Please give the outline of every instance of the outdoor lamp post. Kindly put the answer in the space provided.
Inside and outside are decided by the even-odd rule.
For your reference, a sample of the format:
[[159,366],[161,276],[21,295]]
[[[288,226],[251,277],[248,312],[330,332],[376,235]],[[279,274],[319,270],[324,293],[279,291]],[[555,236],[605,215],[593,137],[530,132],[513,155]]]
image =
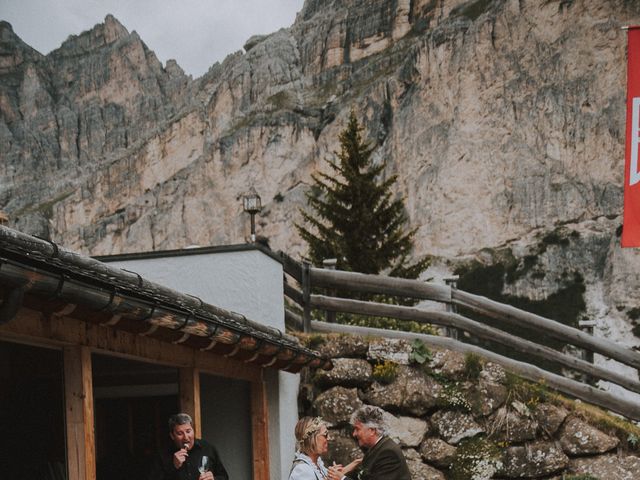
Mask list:
[[261,211],[261,197],[257,193],[252,186],[247,194],[243,195],[243,207],[244,211],[250,213],[251,225],[251,242],[255,242],[256,238],[255,231],[255,214]]

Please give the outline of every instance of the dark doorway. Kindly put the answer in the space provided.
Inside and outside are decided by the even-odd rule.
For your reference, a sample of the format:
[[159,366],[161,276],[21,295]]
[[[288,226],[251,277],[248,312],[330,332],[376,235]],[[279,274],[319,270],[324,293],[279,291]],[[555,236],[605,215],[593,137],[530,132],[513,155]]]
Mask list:
[[92,355],[92,361],[94,393],[97,475],[97,480],[120,480],[124,478],[145,478],[151,461],[156,453],[168,444],[167,418],[178,411],[178,369],[102,355]]
[[64,411],[63,356],[61,351],[6,342],[0,342],[0,432],[0,470],[2,478],[17,480],[27,479],[62,480],[66,477],[66,457]]

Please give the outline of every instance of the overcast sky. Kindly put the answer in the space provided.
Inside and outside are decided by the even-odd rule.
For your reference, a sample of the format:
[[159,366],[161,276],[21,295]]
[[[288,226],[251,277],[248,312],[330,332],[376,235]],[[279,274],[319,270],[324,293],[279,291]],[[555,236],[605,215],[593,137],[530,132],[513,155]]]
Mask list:
[[253,35],[270,33],[293,24],[296,13],[302,9],[303,0],[0,0],[0,19],[8,21],[21,39],[41,53],[46,54],[58,47],[69,35],[78,34],[104,21],[105,16],[111,12],[130,32],[137,31],[141,38],[163,63],[172,58],[188,73],[198,78],[216,61],[221,61],[229,54],[241,49],[248,38]]

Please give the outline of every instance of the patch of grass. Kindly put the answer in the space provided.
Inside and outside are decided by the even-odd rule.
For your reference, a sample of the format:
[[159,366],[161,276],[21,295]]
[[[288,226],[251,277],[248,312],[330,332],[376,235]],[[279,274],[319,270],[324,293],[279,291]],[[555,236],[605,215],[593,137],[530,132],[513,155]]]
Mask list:
[[541,383],[532,383],[511,372],[507,371],[506,374],[504,384],[507,390],[507,395],[506,404],[510,404],[515,401],[521,402],[530,408],[534,408],[539,404],[546,401],[549,396],[549,392],[546,386]]
[[438,335],[437,331],[432,325],[419,323],[414,321],[401,320],[385,317],[375,317],[363,315],[339,313],[336,317],[336,323],[374,328],[402,331],[406,331],[431,335]]
[[483,362],[480,356],[472,352],[467,352],[465,355],[465,367],[464,374],[466,379],[472,381],[477,381],[483,368]]

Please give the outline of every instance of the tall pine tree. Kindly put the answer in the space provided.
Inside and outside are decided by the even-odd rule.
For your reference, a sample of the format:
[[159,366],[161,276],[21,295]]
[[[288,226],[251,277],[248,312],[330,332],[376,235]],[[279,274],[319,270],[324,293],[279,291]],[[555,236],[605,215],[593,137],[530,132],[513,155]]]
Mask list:
[[385,163],[374,166],[370,158],[374,148],[364,142],[361,136],[362,128],[352,110],[346,129],[342,131],[339,137],[341,149],[337,154],[338,162],[329,161],[333,174],[319,173],[313,176],[314,184],[306,196],[311,212],[300,211],[307,225],[296,225],[297,230],[308,245],[310,260],[319,267],[324,259],[337,258],[337,269],[373,274],[384,273],[393,276],[415,279],[428,265],[428,258],[423,258],[414,263],[409,262],[416,230],[405,231],[407,219],[402,199],[393,199],[391,189],[396,181],[396,175],[381,181]]

